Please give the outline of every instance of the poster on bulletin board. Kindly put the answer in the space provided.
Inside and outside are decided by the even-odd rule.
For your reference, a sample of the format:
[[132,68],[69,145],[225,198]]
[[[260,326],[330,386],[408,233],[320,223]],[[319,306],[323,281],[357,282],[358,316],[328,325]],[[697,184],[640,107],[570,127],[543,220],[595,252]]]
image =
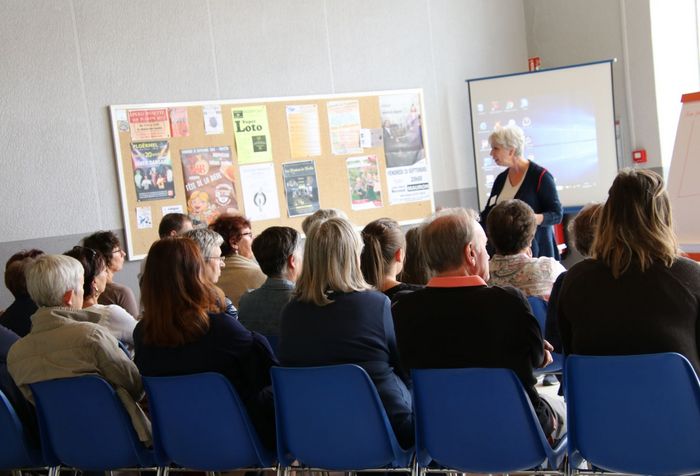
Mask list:
[[163,215],[173,212],[187,213],[196,226],[207,226],[222,214],[242,214],[250,219],[256,233],[272,225],[290,226],[301,231],[301,220],[321,208],[341,208],[358,228],[379,217],[392,217],[402,224],[418,223],[434,211],[422,89],[336,95],[153,104],[112,105],[110,111],[129,260],[142,259],[158,236],[157,229]]

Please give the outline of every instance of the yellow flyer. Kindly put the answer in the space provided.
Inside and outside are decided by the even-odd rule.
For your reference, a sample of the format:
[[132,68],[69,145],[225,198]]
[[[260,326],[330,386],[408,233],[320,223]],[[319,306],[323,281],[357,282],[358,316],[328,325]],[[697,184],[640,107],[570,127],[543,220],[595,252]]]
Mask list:
[[258,106],[250,106],[240,107],[232,109],[234,134],[239,164],[247,164],[272,161],[272,155],[266,105],[260,105]]

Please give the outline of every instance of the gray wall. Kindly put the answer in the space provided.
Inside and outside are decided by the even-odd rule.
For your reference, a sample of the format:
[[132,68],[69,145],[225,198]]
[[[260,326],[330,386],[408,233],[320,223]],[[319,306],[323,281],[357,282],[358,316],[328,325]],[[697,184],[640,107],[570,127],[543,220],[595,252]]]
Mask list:
[[[3,177],[0,189],[0,264],[19,248],[38,247],[52,253],[70,248],[80,237],[99,229],[123,229],[107,105],[114,104],[288,96],[420,87],[424,89],[427,127],[437,206],[476,205],[473,159],[465,79],[524,70],[528,65],[523,0],[267,0],[261,1],[213,0],[0,0],[0,124],[0,149],[3,154]],[[115,279],[136,288],[137,263],[131,263]],[[0,294],[0,309],[12,301],[4,286]]]

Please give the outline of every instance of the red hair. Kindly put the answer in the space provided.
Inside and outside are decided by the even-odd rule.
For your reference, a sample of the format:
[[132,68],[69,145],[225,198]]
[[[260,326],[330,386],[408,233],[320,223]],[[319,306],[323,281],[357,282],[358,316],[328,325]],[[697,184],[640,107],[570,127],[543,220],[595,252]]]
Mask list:
[[141,285],[141,297],[144,308],[141,324],[145,343],[165,347],[175,347],[194,341],[206,333],[209,327],[208,312],[223,312],[224,298],[223,293],[204,277],[204,261],[198,246],[193,240],[182,237],[167,237],[155,242],[149,250]]

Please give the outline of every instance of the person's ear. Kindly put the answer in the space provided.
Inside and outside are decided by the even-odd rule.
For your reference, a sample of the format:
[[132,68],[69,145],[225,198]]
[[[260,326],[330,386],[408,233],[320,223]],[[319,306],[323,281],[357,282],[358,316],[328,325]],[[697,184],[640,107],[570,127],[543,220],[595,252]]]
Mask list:
[[471,276],[473,274],[476,268],[477,259],[477,255],[476,250],[473,243],[471,242],[465,245],[464,252],[464,260],[465,268]]
[[297,266],[296,258],[295,258],[294,254],[292,254],[287,257],[286,264],[288,270],[291,271],[295,270]]
[[62,299],[62,302],[65,307],[72,307],[73,300],[74,294],[74,290],[70,289],[65,292]]
[[399,248],[395,253],[394,256],[394,260],[399,263],[403,263],[403,262],[405,258],[405,252],[403,248]]

